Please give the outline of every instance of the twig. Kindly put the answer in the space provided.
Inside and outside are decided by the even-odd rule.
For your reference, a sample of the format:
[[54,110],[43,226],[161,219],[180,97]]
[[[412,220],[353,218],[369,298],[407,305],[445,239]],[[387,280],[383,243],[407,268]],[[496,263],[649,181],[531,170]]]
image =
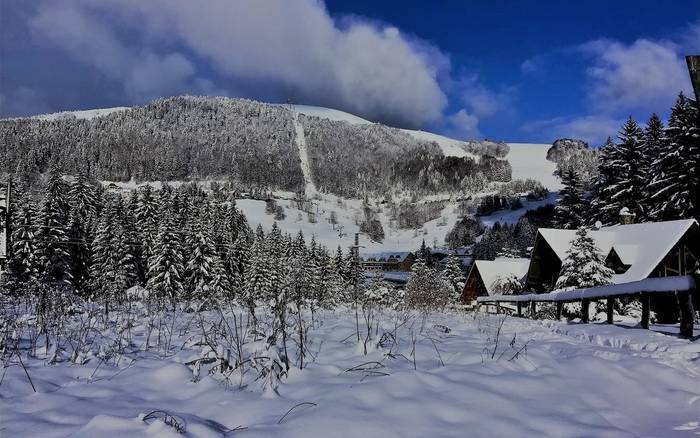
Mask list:
[[15,352],[26,375],[31,385],[33,390],[35,393],[37,392],[32,380],[28,372],[28,371],[23,363],[21,356],[19,353],[19,351],[15,350]]
[[307,405],[317,406],[317,404],[313,402],[303,402],[296,405],[295,405],[291,408],[278,420],[277,424],[281,424],[281,423],[286,417],[289,414],[295,409],[298,407],[302,406]]

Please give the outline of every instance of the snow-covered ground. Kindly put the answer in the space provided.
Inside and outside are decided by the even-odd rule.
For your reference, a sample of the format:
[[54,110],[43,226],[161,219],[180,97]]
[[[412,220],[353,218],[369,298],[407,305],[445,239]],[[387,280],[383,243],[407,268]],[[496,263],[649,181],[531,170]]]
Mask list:
[[[171,415],[184,429],[184,436],[203,437],[237,436],[246,437],[485,437],[528,436],[563,437],[659,437],[692,436],[700,433],[700,343],[627,326],[587,325],[506,317],[496,345],[496,331],[501,317],[494,315],[433,314],[424,319],[415,315],[404,320],[391,312],[379,314],[367,356],[355,339],[355,322],[351,310],[319,314],[309,332],[309,362],[303,370],[293,367],[276,394],[263,391],[250,368],[242,388],[235,371],[227,381],[221,373],[208,374],[204,366],[197,382],[194,376],[195,365],[185,365],[207,351],[195,327],[196,315],[180,314],[174,324],[168,350],[144,349],[147,328],[140,321],[131,329],[133,337],[124,354],[104,361],[91,354],[82,366],[63,361],[48,365],[42,352],[32,359],[23,350],[21,359],[38,392],[34,393],[24,370],[17,359],[4,369],[0,386],[0,435],[55,437],[180,436],[174,428],[146,414]],[[383,333],[395,333],[397,343],[377,346]]]
[[48,114],[37,115],[32,117],[37,119],[49,121],[59,119],[63,117],[74,117],[78,119],[91,119],[97,117],[105,116],[118,111],[129,109],[128,107],[115,107],[111,108],[107,108],[86,110],[70,111],[66,111]]

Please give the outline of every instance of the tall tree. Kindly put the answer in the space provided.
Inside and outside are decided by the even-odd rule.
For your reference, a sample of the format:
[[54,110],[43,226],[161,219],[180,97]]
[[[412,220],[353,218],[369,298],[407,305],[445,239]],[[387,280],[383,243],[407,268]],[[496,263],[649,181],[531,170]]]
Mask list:
[[62,178],[60,170],[57,166],[53,166],[44,193],[40,211],[40,218],[37,238],[44,279],[48,282],[63,286],[70,285],[72,281],[71,261],[68,249],[69,241],[68,233],[69,207],[67,200],[67,188]]
[[651,198],[655,206],[651,216],[657,219],[665,220],[683,218],[700,217],[700,193],[699,189],[700,143],[700,122],[697,107],[681,93],[674,106],[665,133],[667,139],[661,153],[652,165],[653,178],[650,188],[652,193]]
[[583,225],[585,216],[587,213],[587,201],[584,196],[580,179],[576,170],[572,168],[567,168],[562,176],[562,183],[564,187],[560,192],[559,202],[555,209],[555,216],[554,220],[556,228],[575,229]]
[[184,266],[181,251],[182,242],[179,234],[175,227],[175,220],[170,212],[166,210],[161,215],[161,221],[152,254],[148,260],[147,288],[158,296],[170,299],[173,303],[182,297],[184,292]]

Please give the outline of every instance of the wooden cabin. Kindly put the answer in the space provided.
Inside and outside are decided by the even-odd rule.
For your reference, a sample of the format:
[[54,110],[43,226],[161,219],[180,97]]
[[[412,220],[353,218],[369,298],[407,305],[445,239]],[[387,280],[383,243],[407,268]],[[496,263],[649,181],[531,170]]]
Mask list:
[[503,285],[513,280],[522,281],[527,273],[530,260],[525,258],[499,258],[493,261],[479,260],[472,265],[466,280],[461,299],[463,303],[469,304],[478,297],[492,295],[507,292],[501,289]]
[[[700,228],[696,220],[690,219],[672,221],[616,225],[592,230],[588,233],[595,241],[598,248],[605,256],[606,264],[615,271],[612,282],[616,284],[632,282],[651,277],[689,275],[698,269],[698,260],[700,256]],[[551,290],[557,279],[571,243],[576,237],[574,230],[547,229],[543,228],[538,231],[529,266],[525,283],[525,290],[542,292]],[[660,320],[672,320],[675,309],[675,303],[667,297],[660,297],[652,303],[652,310],[671,315],[667,319],[659,315]]]

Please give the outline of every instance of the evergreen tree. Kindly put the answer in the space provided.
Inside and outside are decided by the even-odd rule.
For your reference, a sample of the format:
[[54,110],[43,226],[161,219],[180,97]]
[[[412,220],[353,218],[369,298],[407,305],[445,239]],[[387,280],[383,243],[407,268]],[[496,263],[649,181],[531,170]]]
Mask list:
[[47,282],[63,286],[71,284],[72,278],[70,255],[68,251],[69,240],[68,230],[69,207],[67,202],[66,185],[63,181],[58,167],[54,166],[51,171],[48,182],[45,188],[41,206],[39,228],[36,236],[38,243],[43,276]]
[[655,170],[653,165],[655,160],[662,154],[665,149],[666,141],[663,122],[655,113],[651,115],[644,130],[644,140],[642,171],[646,176],[646,184],[643,196],[643,205],[645,213],[645,219],[654,220],[654,212],[658,204],[652,198],[653,192],[649,183],[654,177]]
[[183,282],[184,278],[184,269],[182,255],[180,251],[182,244],[179,234],[175,229],[175,220],[170,212],[166,211],[161,214],[161,221],[152,254],[148,260],[147,288],[158,296],[170,299],[173,303],[183,296],[184,290]]
[[36,241],[36,225],[34,221],[34,212],[31,203],[27,200],[19,209],[14,211],[13,226],[11,239],[12,245],[10,257],[8,261],[8,271],[5,279],[12,289],[20,290],[26,287],[30,287],[38,283],[41,268],[38,245]]
[[137,283],[137,276],[134,256],[132,247],[129,243],[123,225],[123,206],[120,196],[109,200],[98,223],[93,244],[93,255],[91,268],[92,288],[95,296],[104,300],[107,312],[111,303],[121,304],[125,298],[125,290]]
[[211,235],[208,231],[211,224],[205,223],[195,235],[192,249],[187,266],[188,278],[188,294],[194,298],[199,299],[209,299],[222,297],[229,289],[228,279],[226,275],[220,258]]
[[94,186],[89,183],[87,176],[84,170],[80,169],[74,181],[70,184],[70,188],[68,193],[70,201],[72,207],[71,211],[73,216],[84,223],[86,229],[90,227],[89,223],[85,223],[92,220],[97,215],[98,206],[97,193]]
[[556,283],[556,288],[583,288],[600,286],[609,284],[614,273],[612,270],[605,265],[604,257],[596,246],[595,242],[584,227],[580,227],[576,233],[576,238],[572,241],[566,257],[562,264],[559,277]]
[[444,277],[428,266],[421,257],[414,262],[405,290],[405,296],[406,304],[410,307],[424,309],[434,309],[442,307],[448,303],[450,299],[454,294],[454,287]]
[[636,122],[631,117],[624,125],[618,137],[620,142],[611,148],[602,150],[601,160],[606,160],[601,165],[601,177],[604,178],[603,184],[599,189],[599,204],[597,205],[599,218],[603,223],[615,223],[618,219],[619,213],[625,206],[638,217],[644,217],[643,202],[646,183],[643,165],[644,161],[643,150],[643,132]]
[[584,222],[584,218],[587,213],[587,202],[584,196],[578,172],[572,168],[567,168],[562,175],[562,183],[564,187],[560,192],[559,202],[555,209],[555,216],[554,220],[556,228],[573,229],[580,227]]
[[461,296],[464,286],[465,279],[461,267],[461,263],[454,253],[451,253],[448,258],[443,274],[452,286],[454,290],[453,296],[453,301],[457,302]]
[[651,199],[654,204],[653,217],[659,220],[666,220],[683,218],[700,217],[700,193],[698,189],[698,184],[700,160],[700,122],[697,108],[681,92],[674,106],[665,133],[667,139],[658,157],[652,165],[653,177],[650,188],[652,193]]
[[615,144],[609,136],[601,149],[598,158],[598,176],[593,183],[590,216],[589,222],[600,221],[607,224],[616,222],[618,212],[611,213],[611,209],[607,207],[612,203],[611,197],[613,193],[608,188],[618,181],[617,167],[613,164],[617,153]]

